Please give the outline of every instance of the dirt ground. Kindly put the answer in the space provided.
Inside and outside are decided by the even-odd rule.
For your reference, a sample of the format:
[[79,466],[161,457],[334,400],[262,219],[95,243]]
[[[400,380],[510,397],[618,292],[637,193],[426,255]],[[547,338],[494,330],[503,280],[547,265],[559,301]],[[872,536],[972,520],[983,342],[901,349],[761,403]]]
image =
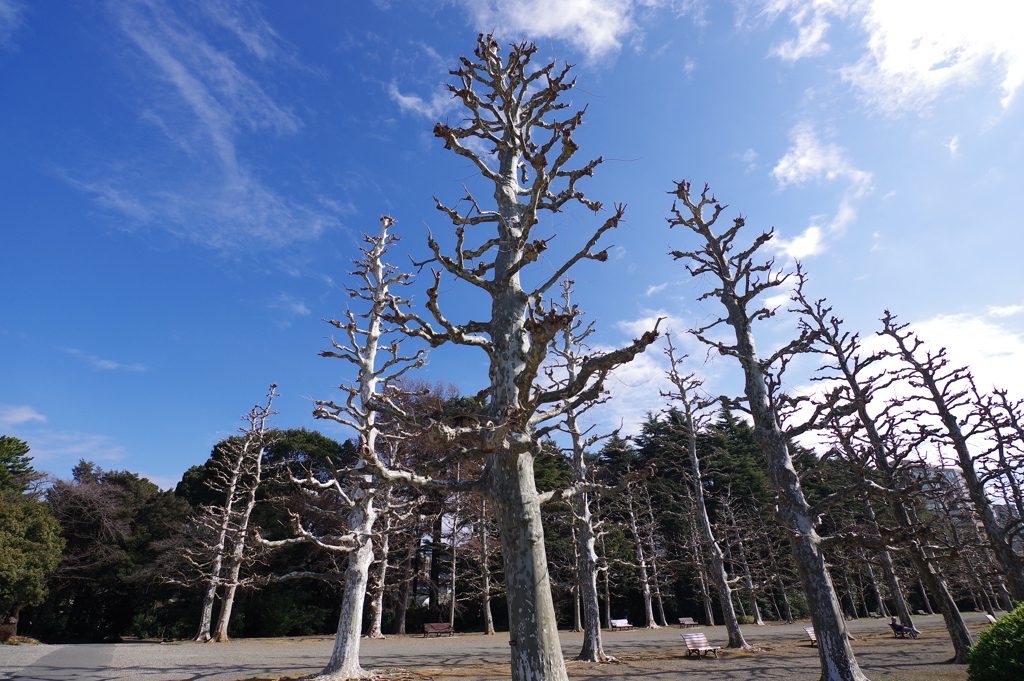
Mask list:
[[[570,679],[581,681],[613,679],[623,681],[674,681],[689,679],[705,681],[813,681],[820,676],[819,652],[804,639],[799,641],[790,627],[757,629],[745,626],[749,640],[756,640],[758,645],[749,651],[721,650],[719,659],[687,657],[681,638],[676,636],[680,644],[664,644],[664,629],[648,650],[616,653],[618,662],[602,665],[572,661],[566,662]],[[966,666],[947,664],[953,653],[948,636],[938,617],[937,621],[921,627],[922,635],[919,640],[895,639],[875,624],[876,631],[857,631],[851,627],[857,639],[851,643],[862,669],[872,681],[967,681]],[[383,681],[504,681],[510,678],[508,663],[437,664],[428,659],[423,659],[423,665],[409,664],[406,658],[404,666],[374,669],[371,678]],[[303,677],[252,677],[251,681],[288,681]],[[977,634],[985,626],[973,623],[972,633]],[[605,637],[611,640],[614,648],[614,633]]]

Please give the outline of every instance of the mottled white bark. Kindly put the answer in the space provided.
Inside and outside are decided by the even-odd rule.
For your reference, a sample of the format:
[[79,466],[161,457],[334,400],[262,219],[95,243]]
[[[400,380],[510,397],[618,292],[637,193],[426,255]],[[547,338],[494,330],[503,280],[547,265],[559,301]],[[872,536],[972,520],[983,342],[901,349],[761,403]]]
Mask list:
[[[711,275],[714,281],[713,289],[701,298],[716,298],[726,309],[725,317],[693,333],[723,354],[736,358],[743,370],[746,406],[754,424],[754,434],[763,449],[770,481],[777,494],[777,517],[790,534],[791,546],[818,639],[822,681],[861,681],[865,679],[854,656],[819,536],[815,527],[816,520],[804,495],[789,449],[789,435],[782,430],[771,397],[766,369],[773,359],[793,350],[789,346],[764,362],[756,350],[753,322],[772,316],[771,312],[761,308],[749,309],[757,297],[785,281],[766,265],[752,263],[751,256],[771,237],[771,233],[761,234],[750,248],[738,253],[731,250],[733,241],[744,220],[738,217],[732,227],[717,236],[711,228],[724,208],[705,190],[696,202],[691,199],[689,182],[679,182],[675,194],[684,209],[674,206],[670,225],[685,225],[701,238],[700,248],[690,252],[673,252],[674,257],[687,259],[692,276]],[[731,326],[735,342],[728,344],[708,338],[709,329],[720,324]],[[713,213],[709,219],[703,213],[710,207]]]
[[379,429],[375,407],[382,386],[389,386],[407,371],[423,365],[422,353],[404,357],[396,340],[388,344],[381,339],[395,331],[384,321],[385,313],[403,302],[392,293],[391,287],[407,283],[408,277],[386,263],[384,257],[395,238],[388,232],[394,220],[384,216],[379,234],[365,239],[367,244],[353,274],[362,281],[348,290],[352,297],[364,302],[368,309],[357,313],[348,311],[345,321],[331,320],[331,324],[347,336],[342,342],[332,338],[333,351],[320,352],[321,356],[344,359],[357,367],[353,386],[341,386],[347,399],[340,403],[317,400],[314,416],[338,422],[355,429],[358,441],[358,462],[352,471],[339,471],[335,480],[321,483],[311,476],[301,482],[310,488],[325,490],[348,506],[345,535],[329,538],[317,537],[296,523],[302,537],[321,546],[347,552],[345,583],[337,632],[330,660],[316,678],[337,681],[362,678],[363,674],[359,659],[362,619],[370,567],[373,561],[373,533],[378,514],[377,493],[381,484],[372,474],[367,462],[377,460]]
[[[541,440],[554,429],[567,408],[581,405],[599,395],[607,373],[640,353],[658,337],[654,330],[624,349],[591,355],[581,366],[576,381],[546,391],[537,385],[553,337],[576,317],[543,307],[545,293],[581,260],[607,260],[607,252],[594,250],[602,234],[618,225],[624,211],[621,206],[596,229],[583,247],[534,285],[524,286],[522,275],[547,247],[547,240],[533,238],[541,211],[559,212],[571,202],[597,212],[602,205],[586,198],[575,183],[592,174],[600,159],[575,170],[567,166],[577,148],[571,134],[582,121],[582,111],[562,120],[555,117],[566,105],[557,99],[574,85],[568,80],[569,66],[559,71],[553,63],[536,69],[530,62],[537,47],[525,44],[514,45],[503,58],[492,36],[480,36],[473,60],[462,58],[460,68],[451,72],[459,82],[448,87],[467,112],[462,128],[438,123],[433,130],[449,149],[471,162],[493,187],[494,207],[486,210],[470,194],[465,212],[438,203],[438,207],[455,225],[455,255],[445,255],[433,238],[428,240],[432,261],[453,277],[479,289],[490,301],[484,322],[453,323],[444,315],[439,302],[442,272],[436,272],[425,303],[431,319],[394,309],[388,318],[404,326],[405,332],[436,347],[448,343],[480,349],[488,356],[488,388],[478,395],[485,403],[469,425],[452,427],[438,421],[417,423],[437,438],[453,444],[459,451],[432,466],[437,470],[465,459],[484,458],[482,477],[459,484],[430,477],[429,471],[398,471],[375,462],[375,471],[393,481],[483,494],[493,506],[502,546],[509,611],[512,681],[565,681],[566,675],[551,596],[540,511],[541,498],[534,481],[534,460],[541,452]],[[413,419],[397,405],[383,400],[378,406],[399,418]],[[471,226],[475,247],[466,245],[466,226]],[[490,153],[477,153],[482,144]]]

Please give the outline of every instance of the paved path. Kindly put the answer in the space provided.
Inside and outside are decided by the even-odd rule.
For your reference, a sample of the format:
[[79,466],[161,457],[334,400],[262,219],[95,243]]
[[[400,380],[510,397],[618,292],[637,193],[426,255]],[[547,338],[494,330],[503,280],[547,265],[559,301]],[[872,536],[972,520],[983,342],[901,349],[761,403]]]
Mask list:
[[[38,645],[0,646],[0,680],[35,681],[230,681],[258,675],[299,675],[320,671],[330,656],[333,637],[284,639],[249,639],[220,644],[173,643],[169,644],[140,643],[77,645]],[[365,668],[392,667],[439,667],[451,665],[500,664],[508,663],[508,634],[487,637],[476,633],[437,638],[405,637],[363,641],[361,659]],[[681,647],[680,628],[607,632],[604,636],[606,651],[615,656],[671,647]],[[767,644],[774,640],[794,641],[804,638],[803,624],[744,627],[744,633],[751,644]],[[853,635],[888,632],[887,620],[860,620],[848,623]],[[918,629],[930,629],[929,637],[945,635],[941,616],[916,618]],[[560,637],[566,656],[573,656],[582,644],[582,634],[563,632]],[[728,640],[723,626],[688,630],[705,632],[712,644],[723,644]],[[984,614],[966,613],[963,618],[973,625],[984,621]],[[816,650],[809,647],[799,649],[816,658]]]

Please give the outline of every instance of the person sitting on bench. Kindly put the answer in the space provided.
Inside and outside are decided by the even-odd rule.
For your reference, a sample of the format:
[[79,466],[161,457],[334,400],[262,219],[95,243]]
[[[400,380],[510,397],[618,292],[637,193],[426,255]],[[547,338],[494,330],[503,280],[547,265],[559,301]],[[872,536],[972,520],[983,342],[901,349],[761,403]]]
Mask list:
[[909,634],[912,638],[916,640],[920,632],[912,626],[904,626],[897,621],[897,617],[893,616],[891,619],[890,626],[896,635],[904,634],[903,635]]

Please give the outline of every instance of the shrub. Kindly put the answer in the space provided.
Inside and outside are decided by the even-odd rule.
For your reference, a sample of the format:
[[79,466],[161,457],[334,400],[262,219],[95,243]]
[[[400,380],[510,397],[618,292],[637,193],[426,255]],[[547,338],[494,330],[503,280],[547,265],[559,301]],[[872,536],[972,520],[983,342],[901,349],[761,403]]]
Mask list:
[[737,620],[738,624],[743,625],[750,625],[754,624],[754,617],[749,615],[745,616],[737,616]]
[[969,657],[968,676],[969,681],[1018,681],[1024,678],[1024,605],[1021,605],[980,634],[977,644],[972,647]]

